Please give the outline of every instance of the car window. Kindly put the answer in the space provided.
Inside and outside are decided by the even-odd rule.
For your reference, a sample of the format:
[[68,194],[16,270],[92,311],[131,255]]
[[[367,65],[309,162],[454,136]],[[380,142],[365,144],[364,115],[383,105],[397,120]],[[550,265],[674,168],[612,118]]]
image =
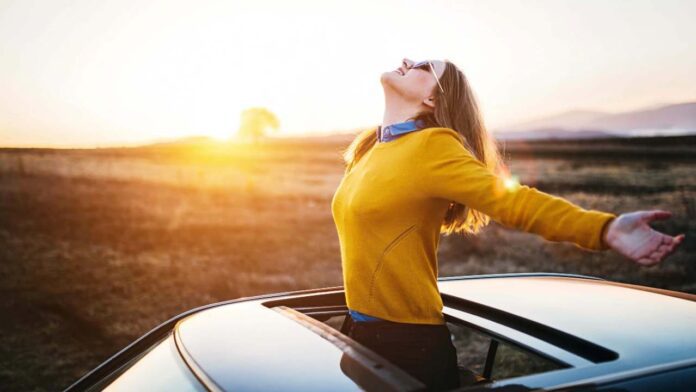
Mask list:
[[564,367],[547,359],[513,345],[501,342],[498,342],[493,362],[491,378],[495,380],[500,379],[504,379],[539,373],[559,369]]
[[474,330],[452,322],[447,322],[448,329],[450,330],[453,344],[456,348],[458,360],[458,366],[463,367],[472,371],[477,374],[483,375],[489,348],[491,343],[491,338]]
[[453,343],[457,351],[458,363],[461,372],[471,372],[475,382],[482,382],[498,380],[539,373],[564,368],[565,365],[544,357],[524,348],[485,333],[453,318],[448,318],[447,325],[450,331]]

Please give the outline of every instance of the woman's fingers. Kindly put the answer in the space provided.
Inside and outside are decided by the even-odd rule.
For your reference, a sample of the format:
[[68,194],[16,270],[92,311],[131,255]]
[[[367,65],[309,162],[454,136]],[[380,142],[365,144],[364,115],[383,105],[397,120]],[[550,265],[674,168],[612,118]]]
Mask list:
[[661,262],[667,255],[667,252],[655,251],[657,252],[652,253],[649,258],[654,262],[651,264],[656,264]]
[[660,249],[654,253],[658,256],[660,261],[666,257],[669,252],[669,249]]
[[682,242],[685,237],[685,235],[684,234],[680,234],[678,235],[673,237],[671,236],[665,235],[663,239],[663,242],[667,244],[673,245],[677,245]]
[[674,248],[672,245],[664,243],[664,237],[659,240],[651,245],[647,245],[643,252],[643,256],[638,256],[637,262],[642,265],[651,266],[659,263],[667,257],[671,252]]
[[644,257],[639,259],[638,258],[637,263],[638,263],[645,266],[650,266],[656,264],[657,262],[648,257]]
[[685,238],[685,234],[681,234],[677,236],[672,238],[671,246],[672,248],[670,253],[676,250],[677,247],[682,243]]
[[667,251],[657,251],[659,252],[655,252],[654,255],[653,259],[657,262],[659,262],[663,260],[666,256],[667,255]]
[[665,236],[664,241],[665,244],[660,246],[660,250],[664,249],[665,253],[665,257],[673,253],[681,242],[682,242],[685,236],[682,234],[674,237]]
[[676,237],[664,236],[662,240],[662,242],[658,249],[660,251],[666,253],[670,253],[676,248],[678,244],[678,240],[674,239]]
[[675,247],[673,245],[669,244],[662,244],[656,249],[652,252],[650,258],[656,262],[660,262],[661,261],[673,251]]
[[684,233],[674,237],[666,236],[663,239],[663,243],[659,247],[655,253],[654,251],[653,257],[649,257],[653,260],[657,260],[658,263],[663,260],[674,252],[685,237]]
[[661,261],[665,253],[664,251],[657,250],[653,252],[652,256],[653,260],[657,261],[657,262]]

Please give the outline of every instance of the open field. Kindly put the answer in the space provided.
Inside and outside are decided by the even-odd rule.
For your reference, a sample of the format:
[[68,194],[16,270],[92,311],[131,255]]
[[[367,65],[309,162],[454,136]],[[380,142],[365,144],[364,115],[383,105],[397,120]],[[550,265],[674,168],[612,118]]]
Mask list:
[[[60,390],[142,334],[176,314],[207,303],[270,292],[338,285],[342,284],[339,246],[329,204],[344,171],[339,156],[348,139],[275,141],[259,146],[214,145],[204,141],[184,146],[165,146],[136,149],[70,150],[0,149],[0,308],[0,384],[3,390]],[[518,175],[522,183],[565,198],[585,208],[619,213],[644,209],[664,209],[674,212],[673,218],[654,226],[671,234],[686,233],[686,239],[678,251],[657,268],[640,269],[615,254],[585,251],[567,243],[554,243],[492,223],[477,237],[443,236],[439,252],[441,276],[505,272],[550,271],[586,274],[622,281],[696,293],[696,140],[692,137],[613,141],[506,143],[504,152],[512,173]]]

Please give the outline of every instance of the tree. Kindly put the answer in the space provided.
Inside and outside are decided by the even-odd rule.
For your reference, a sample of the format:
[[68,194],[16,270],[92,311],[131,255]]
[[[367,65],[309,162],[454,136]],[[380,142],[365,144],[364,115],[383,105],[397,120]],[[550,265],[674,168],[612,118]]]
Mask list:
[[238,137],[243,140],[250,140],[256,143],[259,138],[266,136],[269,129],[275,131],[277,131],[279,127],[279,122],[276,116],[272,112],[265,108],[261,107],[256,107],[254,108],[249,108],[243,111],[240,118],[240,126],[238,132]]

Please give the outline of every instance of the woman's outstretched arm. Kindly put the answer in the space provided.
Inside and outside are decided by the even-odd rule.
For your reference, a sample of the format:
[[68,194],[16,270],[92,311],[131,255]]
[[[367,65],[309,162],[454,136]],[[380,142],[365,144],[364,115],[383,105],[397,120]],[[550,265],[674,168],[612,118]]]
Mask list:
[[506,226],[537,234],[550,241],[569,241],[584,249],[597,250],[613,249],[619,253],[643,265],[655,264],[672,252],[683,239],[683,235],[672,237],[653,230],[646,224],[650,220],[668,217],[663,212],[649,211],[628,213],[618,216],[612,213],[594,210],[586,210],[562,198],[542,192],[526,185],[506,187],[504,179],[497,176],[475,157],[462,145],[456,132],[447,128],[436,128],[427,131],[422,148],[422,188],[427,195],[464,204],[489,216],[494,220]]

